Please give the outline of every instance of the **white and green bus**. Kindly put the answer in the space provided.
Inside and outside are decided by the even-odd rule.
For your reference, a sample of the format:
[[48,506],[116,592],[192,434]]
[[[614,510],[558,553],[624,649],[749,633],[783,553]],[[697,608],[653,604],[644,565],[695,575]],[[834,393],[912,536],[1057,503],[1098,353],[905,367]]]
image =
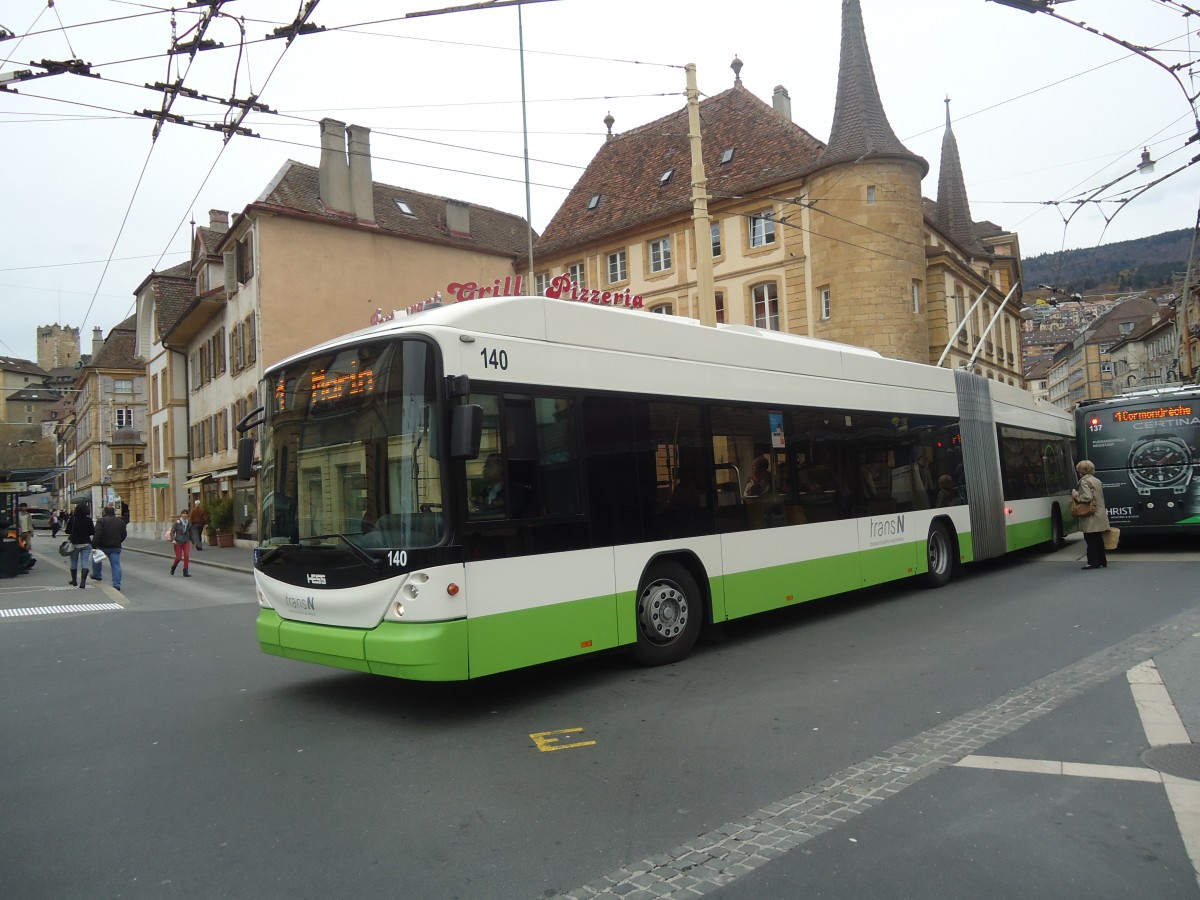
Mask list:
[[[265,374],[261,445],[262,546],[256,551],[257,637],[264,652],[298,660],[409,679],[460,680],[622,647],[646,665],[673,662],[687,655],[703,628],[749,615],[916,575],[941,586],[960,565],[1036,544],[1062,543],[1072,483],[1072,417],[1016,389],[969,373],[882,358],[872,351],[741,326],[706,327],[693,320],[606,305],[540,297],[500,297],[426,310],[332,341],[275,365]],[[254,447],[243,438],[242,467]]]

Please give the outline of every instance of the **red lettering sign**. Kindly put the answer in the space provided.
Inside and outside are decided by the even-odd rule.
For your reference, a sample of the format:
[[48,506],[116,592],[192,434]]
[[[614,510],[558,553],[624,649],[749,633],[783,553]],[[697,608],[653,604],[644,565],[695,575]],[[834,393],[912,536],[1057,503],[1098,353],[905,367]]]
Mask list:
[[560,299],[578,302],[584,302],[608,306],[619,306],[629,308],[640,309],[644,307],[643,297],[639,295],[632,295],[630,289],[614,292],[582,288],[566,274],[553,277],[544,295],[551,299]]
[[457,283],[452,283],[447,286],[447,293],[451,294],[459,302],[478,298],[508,296],[520,296],[523,276],[518,275],[514,277],[506,276],[502,281],[497,278],[492,286],[480,286],[477,282]]

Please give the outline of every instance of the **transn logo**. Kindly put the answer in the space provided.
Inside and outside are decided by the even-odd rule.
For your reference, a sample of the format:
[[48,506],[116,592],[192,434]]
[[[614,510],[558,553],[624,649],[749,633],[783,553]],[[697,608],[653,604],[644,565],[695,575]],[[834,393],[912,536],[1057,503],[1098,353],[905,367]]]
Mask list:
[[323,574],[308,574],[306,577],[308,583],[316,585],[326,585],[326,576]]

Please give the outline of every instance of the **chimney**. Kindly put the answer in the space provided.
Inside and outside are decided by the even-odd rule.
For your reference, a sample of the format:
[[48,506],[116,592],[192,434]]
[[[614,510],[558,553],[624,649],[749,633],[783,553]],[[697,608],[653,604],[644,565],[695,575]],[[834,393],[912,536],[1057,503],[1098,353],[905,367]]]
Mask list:
[[345,213],[352,210],[349,167],[346,160],[345,123],[329,118],[325,118],[320,121],[321,135],[321,153],[319,171],[319,192],[321,201],[326,209]]
[[349,186],[352,208],[359,222],[375,223],[373,185],[369,139],[370,129],[363,126],[351,125],[347,130],[349,153]]
[[790,96],[786,88],[782,85],[777,85],[774,89],[772,105],[775,113],[782,119],[787,122],[792,122],[792,113]]
[[93,328],[92,349],[92,363],[94,364],[99,354],[103,347],[103,333],[101,328],[98,326]]
[[214,209],[209,211],[209,228],[211,230],[223,233],[227,232],[229,227],[229,216],[228,211]]
[[470,238],[470,220],[469,205],[459,201],[447,200],[446,209],[446,223],[447,229],[452,236]]

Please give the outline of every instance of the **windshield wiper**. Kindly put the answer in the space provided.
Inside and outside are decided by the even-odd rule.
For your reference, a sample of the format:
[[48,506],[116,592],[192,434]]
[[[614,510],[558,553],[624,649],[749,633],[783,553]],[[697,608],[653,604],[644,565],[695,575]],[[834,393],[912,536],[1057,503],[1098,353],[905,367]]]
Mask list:
[[336,537],[345,542],[349,550],[362,562],[377,571],[382,568],[383,560],[372,556],[353,542],[345,534],[334,532],[317,535],[313,535],[302,538],[300,542],[319,540]]

